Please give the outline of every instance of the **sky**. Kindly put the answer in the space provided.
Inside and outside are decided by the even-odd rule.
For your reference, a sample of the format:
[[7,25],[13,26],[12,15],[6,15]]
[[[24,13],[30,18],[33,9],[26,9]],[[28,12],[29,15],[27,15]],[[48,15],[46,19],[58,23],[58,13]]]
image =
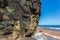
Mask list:
[[41,0],[41,4],[42,2],[41,7],[41,14],[40,18],[38,26],[39,25],[60,25],[60,0]]

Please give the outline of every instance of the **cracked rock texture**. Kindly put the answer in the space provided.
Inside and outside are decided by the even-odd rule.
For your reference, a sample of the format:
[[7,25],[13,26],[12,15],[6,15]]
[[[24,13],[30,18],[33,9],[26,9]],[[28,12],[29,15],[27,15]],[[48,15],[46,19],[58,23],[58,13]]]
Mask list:
[[20,38],[30,37],[33,36],[37,27],[40,15],[41,15],[41,10],[40,12],[41,8],[41,5],[40,0],[0,0],[0,40],[22,40]]

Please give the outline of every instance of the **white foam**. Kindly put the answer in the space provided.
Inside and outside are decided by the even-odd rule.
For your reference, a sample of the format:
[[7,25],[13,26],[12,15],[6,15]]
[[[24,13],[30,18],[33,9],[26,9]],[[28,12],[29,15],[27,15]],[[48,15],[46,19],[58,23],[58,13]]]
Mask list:
[[31,36],[37,39],[38,40],[48,40],[46,39],[48,38],[44,37],[42,32],[39,32],[39,29],[35,34],[34,36]]
[[60,30],[60,28],[54,27],[38,27],[38,29],[41,28],[46,28],[53,29]]
[[49,29],[53,29],[60,30],[60,28],[49,27]]
[[55,36],[47,33],[45,33],[45,34],[54,38],[60,39],[60,37]]

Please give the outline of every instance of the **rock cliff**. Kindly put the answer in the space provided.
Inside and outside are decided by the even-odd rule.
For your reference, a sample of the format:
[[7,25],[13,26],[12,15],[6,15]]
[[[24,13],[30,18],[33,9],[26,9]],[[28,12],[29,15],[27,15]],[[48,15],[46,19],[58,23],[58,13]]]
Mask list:
[[34,34],[38,24],[39,18],[41,14],[41,10],[40,12],[41,9],[41,5],[40,0],[0,0],[0,39],[3,40],[17,40],[19,38],[30,37]]

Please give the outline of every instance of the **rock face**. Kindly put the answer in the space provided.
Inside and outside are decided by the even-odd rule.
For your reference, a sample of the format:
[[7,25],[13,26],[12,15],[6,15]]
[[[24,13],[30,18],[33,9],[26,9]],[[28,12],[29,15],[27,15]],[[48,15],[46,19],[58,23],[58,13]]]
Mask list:
[[0,34],[1,36],[6,36],[6,38],[5,37],[2,37],[5,38],[7,40],[6,38],[8,38],[8,40],[11,39],[11,40],[15,40],[19,38],[23,38],[23,37],[31,37],[34,33],[37,27],[38,24],[39,18],[41,14],[40,10],[41,10],[41,4],[39,0],[0,0]]

